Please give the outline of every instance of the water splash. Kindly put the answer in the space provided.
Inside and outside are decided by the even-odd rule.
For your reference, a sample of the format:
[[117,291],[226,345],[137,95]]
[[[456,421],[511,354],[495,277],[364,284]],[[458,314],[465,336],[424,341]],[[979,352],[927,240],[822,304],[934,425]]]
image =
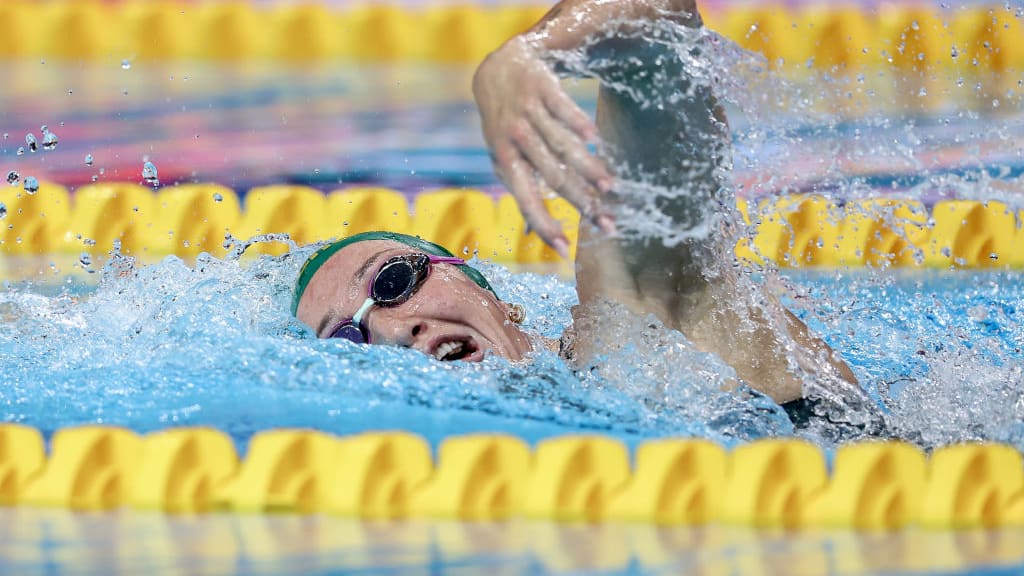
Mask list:
[[159,187],[160,183],[158,176],[157,168],[154,163],[148,160],[144,162],[142,170],[142,178],[146,183],[155,188]]
[[49,151],[56,149],[59,140],[56,134],[47,130],[43,131],[43,141],[42,145],[44,150]]
[[23,187],[24,191],[29,195],[33,195],[37,193],[39,189],[39,184],[37,179],[33,176],[26,176],[24,180]]

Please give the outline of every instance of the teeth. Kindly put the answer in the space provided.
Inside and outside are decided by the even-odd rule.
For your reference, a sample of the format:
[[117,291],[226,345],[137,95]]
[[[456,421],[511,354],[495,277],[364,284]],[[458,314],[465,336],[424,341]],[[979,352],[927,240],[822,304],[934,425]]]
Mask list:
[[435,352],[435,356],[438,360],[442,360],[446,357],[454,352],[462,351],[463,343],[460,341],[455,341],[451,342],[447,342],[440,345]]

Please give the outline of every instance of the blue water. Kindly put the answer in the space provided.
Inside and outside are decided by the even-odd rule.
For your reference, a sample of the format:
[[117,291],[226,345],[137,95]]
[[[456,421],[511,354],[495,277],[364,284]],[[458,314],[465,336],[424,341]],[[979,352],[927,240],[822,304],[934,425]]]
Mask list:
[[[664,341],[654,350],[632,345],[605,359],[616,371],[575,373],[554,354],[544,351],[520,366],[492,357],[480,365],[438,362],[412,350],[317,339],[287,311],[296,269],[310,249],[285,256],[236,261],[203,256],[192,266],[172,256],[152,266],[135,266],[129,258],[115,257],[97,275],[99,280],[58,289],[12,283],[0,292],[0,312],[6,328],[0,333],[5,385],[0,394],[0,419],[35,426],[48,435],[59,428],[86,423],[121,425],[143,432],[181,425],[210,425],[230,433],[242,450],[252,433],[274,427],[306,427],[342,434],[381,429],[405,429],[422,435],[435,444],[448,435],[479,431],[504,431],[534,441],[567,432],[597,432],[613,435],[632,445],[646,437],[703,436],[726,444],[795,432],[785,414],[772,401],[746,391],[727,393],[717,389],[728,369],[711,357],[686,349],[684,337],[668,330],[659,332]],[[1024,289],[1019,272],[883,272],[847,271],[790,274],[790,307],[844,357],[879,406],[890,415],[893,434],[929,446],[967,439],[987,439],[1013,443],[1024,450],[1024,379],[1022,369]],[[569,308],[577,302],[573,285],[558,276],[511,272],[500,265],[478,263],[506,301],[527,303],[527,331],[554,338],[570,323]],[[645,335],[650,320],[623,314],[622,323],[607,330]],[[828,438],[810,437],[827,448]]]

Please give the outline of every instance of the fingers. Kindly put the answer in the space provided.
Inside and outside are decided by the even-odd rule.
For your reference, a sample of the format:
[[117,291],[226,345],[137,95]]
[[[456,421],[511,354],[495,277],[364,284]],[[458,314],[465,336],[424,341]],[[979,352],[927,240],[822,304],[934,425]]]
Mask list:
[[602,193],[606,193],[612,189],[612,175],[603,161],[588,151],[585,144],[576,133],[572,132],[564,123],[553,117],[546,107],[533,107],[528,111],[531,121],[549,148],[561,162],[585,180],[589,186],[597,189]]
[[552,115],[571,129],[579,138],[588,143],[596,143],[598,139],[598,131],[596,126],[589,116],[577,105],[556,82],[553,86],[546,86],[542,91],[543,102]]
[[[568,131],[542,111],[534,115],[544,115],[545,130],[552,136],[545,138],[538,133],[534,124],[524,124],[516,131],[514,140],[522,156],[526,158],[548,186],[575,206],[585,218],[591,221],[606,233],[611,234],[616,230],[610,213],[605,210],[595,189],[596,183],[588,182],[581,173],[591,175],[594,180],[610,188],[610,180],[603,165],[586,151],[574,136],[567,140]],[[575,139],[576,150],[557,154],[548,144],[553,141],[555,145],[567,149],[572,149]],[[567,166],[563,159],[573,164]]]
[[568,259],[569,243],[560,225],[547,210],[540,191],[535,181],[533,168],[514,146],[508,146],[498,152],[498,163],[497,170],[511,191],[528,226],[532,229],[563,258]]
[[596,209],[595,198],[586,182],[573,170],[562,164],[540,135],[532,125],[526,125],[516,132],[514,140],[521,155],[526,158],[546,185],[566,199],[580,210],[586,217],[591,217]]

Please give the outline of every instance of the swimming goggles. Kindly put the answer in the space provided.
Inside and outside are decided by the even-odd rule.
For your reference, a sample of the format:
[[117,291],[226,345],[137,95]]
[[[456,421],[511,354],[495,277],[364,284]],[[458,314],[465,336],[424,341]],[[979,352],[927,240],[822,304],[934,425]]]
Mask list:
[[352,318],[343,321],[330,332],[328,338],[343,338],[358,344],[370,343],[370,333],[362,321],[365,314],[375,305],[383,307],[393,307],[403,304],[413,296],[427,279],[433,264],[443,264],[464,265],[465,261],[457,257],[446,257],[415,253],[392,257],[386,260],[373,277],[369,285],[367,298]]

